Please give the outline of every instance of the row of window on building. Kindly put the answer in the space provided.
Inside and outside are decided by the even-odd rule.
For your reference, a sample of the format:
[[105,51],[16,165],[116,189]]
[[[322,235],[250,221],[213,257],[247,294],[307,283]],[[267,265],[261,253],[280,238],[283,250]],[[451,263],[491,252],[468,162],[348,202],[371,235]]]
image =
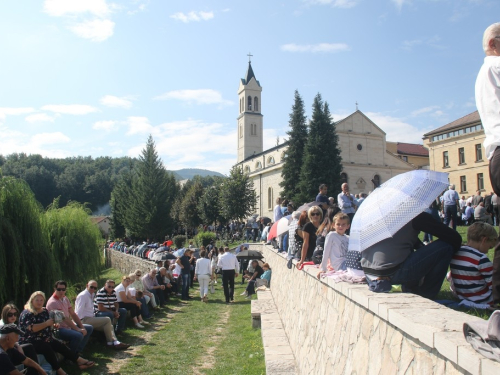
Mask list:
[[[484,190],[484,178],[483,173],[478,173],[476,177],[477,179],[477,190]],[[460,191],[461,193],[465,193],[468,192],[467,189],[467,181],[466,176],[460,176]]]
[[432,137],[432,142],[437,141],[466,134],[474,132],[480,131],[483,129],[482,124],[478,124],[480,125],[476,125],[467,127],[447,133],[438,135]]
[[[258,112],[259,110],[259,102],[258,97],[254,97],[253,102],[253,111]],[[240,113],[244,112],[245,110],[245,98],[243,97],[241,98],[240,99]],[[252,111],[252,98],[253,97],[249,96],[247,98],[247,109],[248,111]]]
[[[476,144],[475,147],[475,154],[476,162],[483,161],[482,151],[481,144]],[[458,149],[458,157],[459,165],[462,165],[466,163],[465,151],[463,147],[462,147]],[[449,152],[444,150],[443,155],[443,168],[449,167]]]

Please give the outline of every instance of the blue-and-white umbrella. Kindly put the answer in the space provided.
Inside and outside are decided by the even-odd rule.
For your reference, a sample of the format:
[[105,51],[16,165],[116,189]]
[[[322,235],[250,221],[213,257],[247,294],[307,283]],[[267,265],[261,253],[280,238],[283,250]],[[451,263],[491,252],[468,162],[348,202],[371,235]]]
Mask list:
[[406,224],[425,210],[446,188],[449,184],[447,173],[424,170],[414,170],[393,177],[378,188],[364,200],[355,215],[351,226],[348,250],[361,251],[387,238],[391,237]]
[[186,249],[184,248],[180,248],[182,249],[179,249],[172,254],[177,257],[181,257],[183,256]]

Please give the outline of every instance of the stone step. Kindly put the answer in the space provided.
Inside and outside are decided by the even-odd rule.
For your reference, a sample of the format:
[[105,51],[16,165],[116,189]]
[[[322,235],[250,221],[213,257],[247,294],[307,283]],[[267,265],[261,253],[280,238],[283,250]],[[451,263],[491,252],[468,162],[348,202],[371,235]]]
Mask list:
[[251,308],[252,324],[253,328],[261,328],[267,375],[291,375],[298,374],[298,372],[294,356],[279,315],[273,298],[270,290],[261,291],[260,289],[257,293],[258,300],[252,300]]

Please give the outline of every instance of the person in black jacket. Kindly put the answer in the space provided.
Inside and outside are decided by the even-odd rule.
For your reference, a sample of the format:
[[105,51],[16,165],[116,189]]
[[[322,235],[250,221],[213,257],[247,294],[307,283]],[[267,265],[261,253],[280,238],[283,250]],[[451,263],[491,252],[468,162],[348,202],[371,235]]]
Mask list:
[[[385,239],[363,250],[361,262],[371,290],[377,292],[388,292],[393,284],[401,284],[403,291],[420,295],[425,298],[434,299],[440,290],[453,255],[461,246],[462,238],[456,231],[437,221],[428,213],[423,212],[405,225],[391,237]],[[418,237],[421,230],[439,239],[425,246],[421,242]]]

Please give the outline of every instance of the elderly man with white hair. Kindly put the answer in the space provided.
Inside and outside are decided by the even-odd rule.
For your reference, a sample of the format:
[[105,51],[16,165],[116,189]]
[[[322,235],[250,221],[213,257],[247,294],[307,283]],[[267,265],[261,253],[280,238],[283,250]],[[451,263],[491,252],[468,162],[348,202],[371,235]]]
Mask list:
[[[486,155],[489,161],[489,171],[491,183],[496,196],[500,194],[500,23],[494,23],[485,30],[483,37],[483,47],[486,57],[476,79],[475,90],[476,104],[485,133],[485,139],[484,144]],[[493,265],[492,290],[494,304],[500,302],[500,241],[495,250]]]
[[442,210],[444,218],[444,224],[448,226],[451,220],[454,228],[452,229],[456,230],[456,224],[458,219],[457,214],[457,209],[459,202],[459,196],[455,189],[455,185],[451,184],[453,185],[449,185],[449,189],[443,195],[443,206]]

